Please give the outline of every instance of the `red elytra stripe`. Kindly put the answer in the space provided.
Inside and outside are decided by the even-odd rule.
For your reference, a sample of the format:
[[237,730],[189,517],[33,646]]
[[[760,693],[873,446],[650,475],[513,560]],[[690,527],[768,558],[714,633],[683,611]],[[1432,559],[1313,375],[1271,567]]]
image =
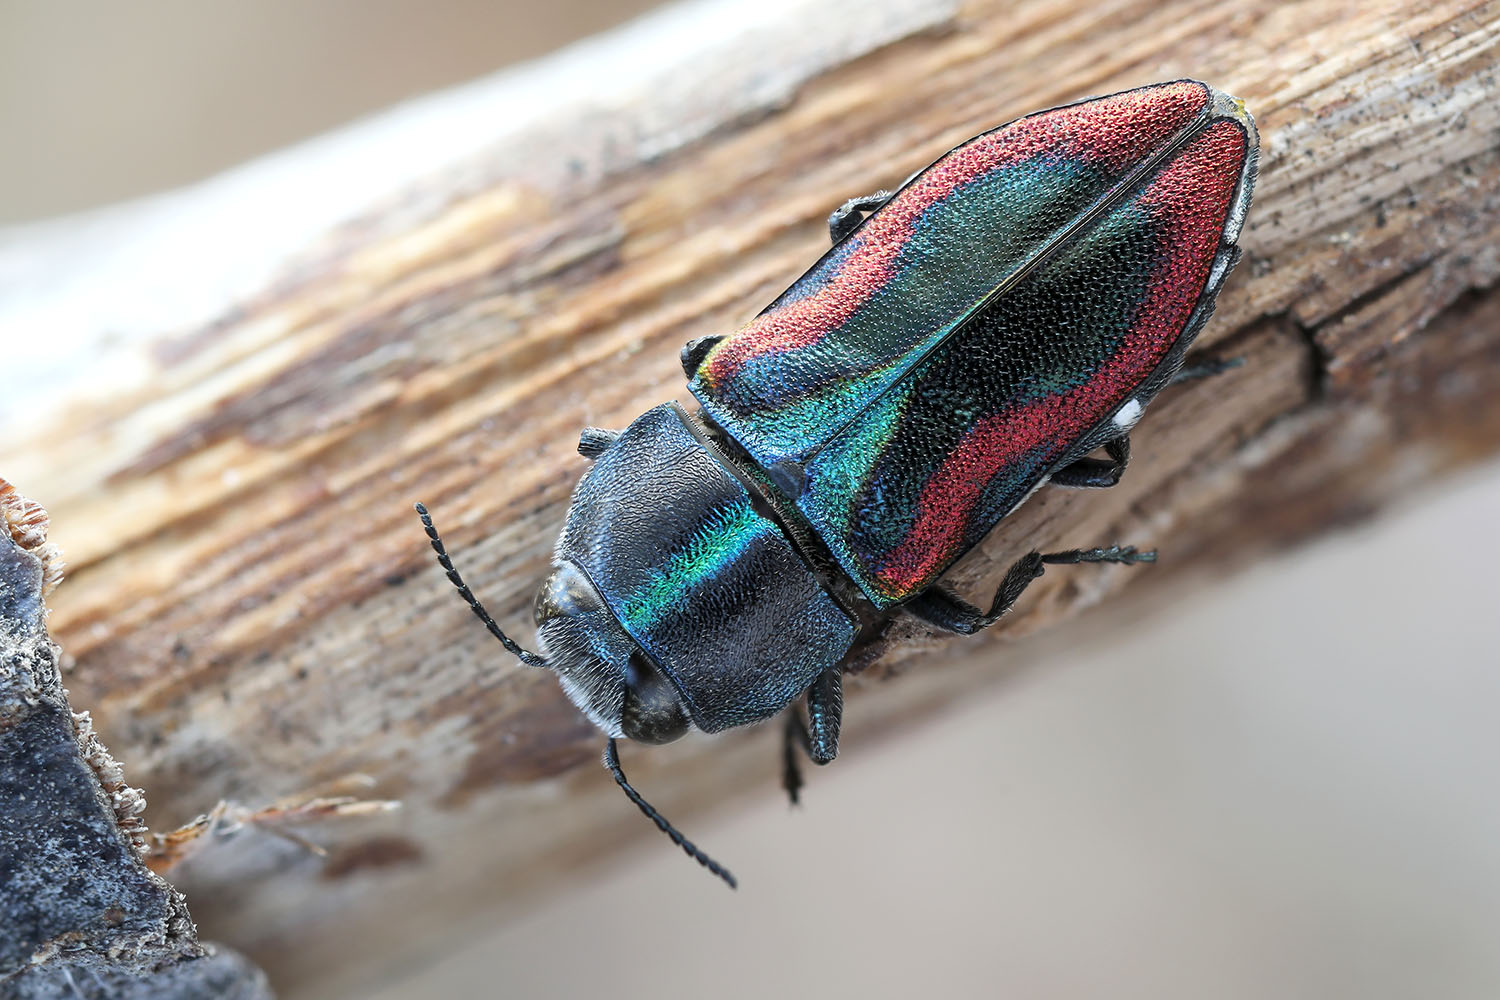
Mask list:
[[711,353],[706,371],[708,385],[722,385],[754,358],[804,348],[844,325],[890,278],[904,246],[912,237],[921,214],[964,184],[985,173],[1044,153],[1087,157],[1122,172],[1179,129],[1204,108],[1208,95],[1198,83],[1180,82],[1130,92],[1024,118],[999,131],[975,139],[947,154],[866,224],[858,243],[845,260],[836,278],[814,294],[758,317]]
[[1166,245],[1172,250],[1148,288],[1133,329],[1095,377],[1073,391],[990,416],[978,421],[923,488],[917,509],[921,512],[903,540],[889,553],[871,576],[875,587],[890,598],[905,596],[931,580],[958,551],[983,491],[999,471],[1038,447],[1077,439],[1123,400],[1153,369],[1178,338],[1206,282],[1243,162],[1245,138],[1239,125],[1225,120],[1208,129],[1143,191],[1143,202],[1159,210],[1158,218],[1166,222]]

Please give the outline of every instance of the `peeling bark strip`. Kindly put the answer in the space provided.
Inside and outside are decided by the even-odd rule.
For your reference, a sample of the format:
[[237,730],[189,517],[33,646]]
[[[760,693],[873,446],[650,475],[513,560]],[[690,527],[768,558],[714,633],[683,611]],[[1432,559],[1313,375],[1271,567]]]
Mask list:
[[[1162,548],[1162,564],[1148,573],[1049,574],[1018,608],[1009,636],[1055,622],[1113,589],[1249,559],[1359,515],[1500,445],[1500,7],[1490,2],[1343,8],[1317,3],[964,3],[877,2],[760,6],[749,37],[705,29],[707,5],[673,9],[591,47],[429,101],[87,230],[77,223],[0,239],[26,294],[1,294],[0,341],[42,354],[122,333],[122,346],[70,355],[45,397],[0,431],[0,467],[45,500],[65,532],[74,569],[52,622],[79,664],[71,681],[167,818],[201,813],[223,797],[266,802],[355,771],[378,778],[377,794],[407,803],[393,831],[356,831],[329,868],[263,837],[239,854],[203,856],[182,873],[200,917],[269,965],[279,982],[325,997],[373,972],[355,957],[418,955],[475,912],[521,908],[565,872],[632,836],[652,836],[596,773],[597,737],[547,678],[512,667],[448,590],[409,511],[417,498],[433,508],[465,573],[500,619],[529,640],[528,608],[581,462],[573,448],[582,425],[620,426],[657,400],[686,397],[675,357],[682,342],[743,324],[823,251],[825,215],[848,196],[890,186],[961,139],[1028,111],[1164,78],[1198,76],[1246,99],[1261,128],[1264,158],[1239,266],[1202,346],[1248,363],[1217,379],[1165,393],[1136,432],[1134,462],[1120,487],[1087,495],[1045,490],[959,567],[954,582],[978,595],[1020,551],[1117,540]],[[663,810],[688,824],[692,804],[775,785],[769,743],[752,735],[640,754],[627,762]],[[960,646],[926,657],[910,625],[868,655],[869,675],[951,660]],[[866,689],[850,706],[850,726],[866,733],[901,715],[901,699]],[[8,364],[0,396],[13,401],[39,368]],[[942,678],[954,693],[973,682],[956,669]],[[639,51],[672,54],[643,66]]]

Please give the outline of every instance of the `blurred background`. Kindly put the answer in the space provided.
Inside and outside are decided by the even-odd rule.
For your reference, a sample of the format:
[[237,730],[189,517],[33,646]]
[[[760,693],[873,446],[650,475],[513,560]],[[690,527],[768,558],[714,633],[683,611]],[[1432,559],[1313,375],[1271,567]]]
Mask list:
[[[791,813],[768,785],[746,806],[688,831],[748,877],[737,896],[724,892],[666,845],[649,841],[599,879],[507,925],[479,930],[458,953],[389,979],[380,1000],[437,996],[823,996],[1226,997],[1492,997],[1500,993],[1500,814],[1495,707],[1500,704],[1499,466],[1432,488],[1409,507],[1228,580],[1206,580],[1122,631],[1089,622],[1042,640],[1043,664],[956,712],[877,742],[861,737],[857,699],[838,765],[812,775],[804,809]],[[414,96],[476,77],[624,21],[653,5],[646,2],[402,0],[156,0],[132,5],[0,1],[0,223],[28,222],[176,187]]]
[[9,138],[0,161],[0,223],[38,219],[178,187],[408,98],[466,81],[620,23],[655,5],[647,0],[556,0],[543,4],[457,0],[345,0],[237,2],[230,0],[149,0],[141,4],[116,5],[77,0],[0,0],[0,119]]

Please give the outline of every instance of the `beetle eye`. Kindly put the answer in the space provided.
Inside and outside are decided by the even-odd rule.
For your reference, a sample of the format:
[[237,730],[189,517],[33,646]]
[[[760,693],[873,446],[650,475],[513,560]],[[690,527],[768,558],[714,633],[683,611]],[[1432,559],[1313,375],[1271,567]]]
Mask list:
[[665,744],[682,737],[690,727],[690,721],[676,689],[645,656],[638,652],[631,655],[625,670],[625,694],[621,717],[622,730],[628,738],[645,744]]

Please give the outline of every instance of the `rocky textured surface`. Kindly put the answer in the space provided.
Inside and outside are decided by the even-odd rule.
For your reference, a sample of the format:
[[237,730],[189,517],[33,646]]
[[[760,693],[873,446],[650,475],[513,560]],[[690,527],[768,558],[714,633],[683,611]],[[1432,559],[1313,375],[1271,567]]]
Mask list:
[[46,542],[46,515],[0,482],[0,584],[0,996],[18,998],[234,997],[240,1000],[270,996],[263,975],[240,956],[200,947],[183,897],[142,863],[141,794],[124,783],[120,769],[91,730],[87,716],[71,712],[58,668],[59,652],[47,635],[44,590],[59,581],[57,550]]

